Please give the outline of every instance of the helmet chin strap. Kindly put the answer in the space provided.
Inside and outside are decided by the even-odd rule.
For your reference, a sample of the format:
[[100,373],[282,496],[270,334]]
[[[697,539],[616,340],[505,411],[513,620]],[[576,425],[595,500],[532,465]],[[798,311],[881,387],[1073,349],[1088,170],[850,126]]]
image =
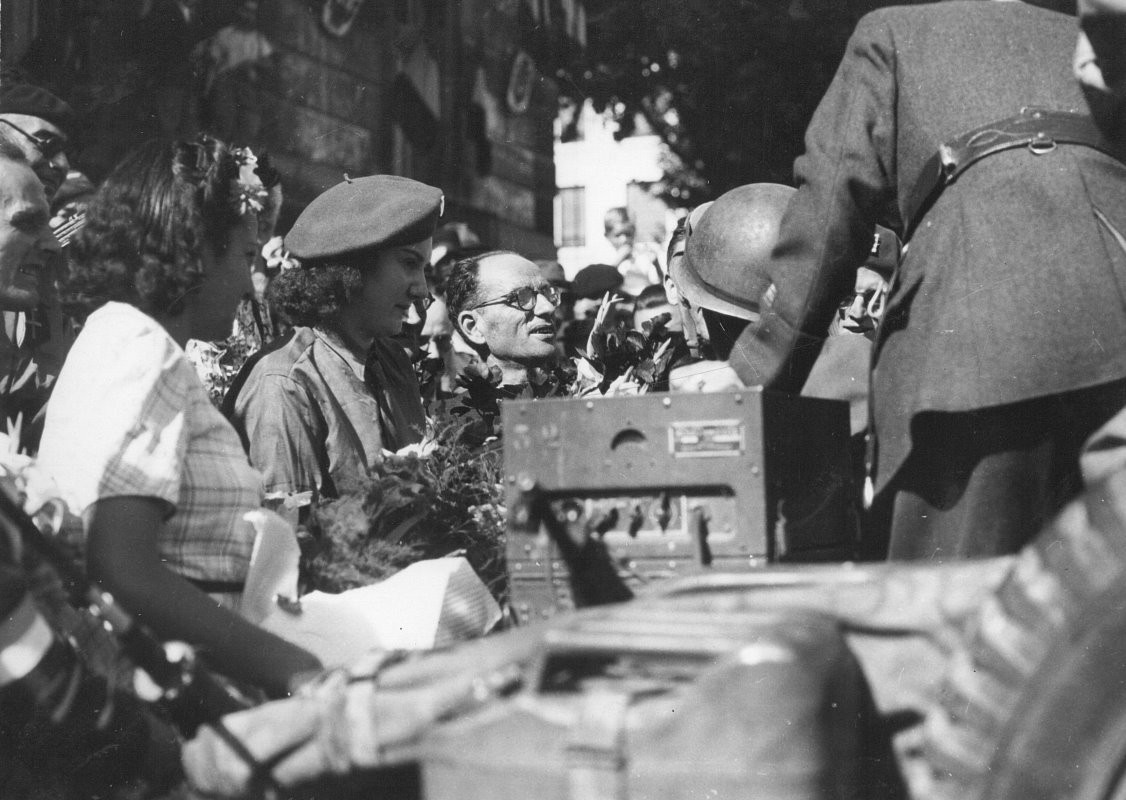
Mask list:
[[705,358],[705,353],[709,350],[708,333],[705,321],[697,312],[696,308],[692,306],[685,300],[681,298],[678,310],[682,320],[683,331],[690,354],[694,358]]

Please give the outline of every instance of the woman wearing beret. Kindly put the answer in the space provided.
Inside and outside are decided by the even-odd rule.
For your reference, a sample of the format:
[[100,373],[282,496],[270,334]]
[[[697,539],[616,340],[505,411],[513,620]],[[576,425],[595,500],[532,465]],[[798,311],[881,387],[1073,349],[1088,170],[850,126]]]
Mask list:
[[189,338],[216,339],[229,334],[238,300],[249,287],[249,265],[257,248],[257,215],[266,196],[249,151],[233,151],[212,138],[195,142],[151,142],[132,153],[108,177],[87,210],[87,224],[71,246],[72,260],[62,295],[86,320],[59,376],[48,410],[39,459],[72,510],[83,515],[87,565],[91,574],[162,639],[192,642],[220,671],[281,697],[320,663],[313,655],[255,626],[234,612],[250,563],[256,532],[244,515],[261,507],[261,478],[248,463],[234,431],[213,406],[182,348]]
[[345,181],[317,197],[303,212],[284,241],[302,267],[283,272],[271,286],[274,302],[296,327],[292,337],[260,358],[245,373],[247,378],[226,405],[254,464],[265,476],[267,499],[285,500],[288,508],[308,504],[315,497],[334,497],[362,478],[388,452],[421,441],[426,424],[418,385],[405,351],[390,338],[399,334],[413,304],[425,304],[429,296],[424,273],[442,203],[441,190],[400,176],[374,176]]

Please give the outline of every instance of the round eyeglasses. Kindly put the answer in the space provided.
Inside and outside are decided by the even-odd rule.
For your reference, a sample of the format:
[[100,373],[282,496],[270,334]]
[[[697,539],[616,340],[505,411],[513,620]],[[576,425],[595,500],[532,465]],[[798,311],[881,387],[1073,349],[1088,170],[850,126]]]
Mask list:
[[558,290],[553,284],[540,287],[521,287],[513,290],[500,297],[495,298],[479,303],[471,308],[475,309],[490,305],[502,304],[507,305],[523,311],[530,311],[534,309],[538,301],[538,297],[542,295],[551,305],[558,306],[560,299]]
[[51,161],[64,152],[67,146],[66,140],[52,134],[32,134],[19,127],[6,119],[0,118],[0,123],[14,130],[32,143],[40,153],[44,161]]

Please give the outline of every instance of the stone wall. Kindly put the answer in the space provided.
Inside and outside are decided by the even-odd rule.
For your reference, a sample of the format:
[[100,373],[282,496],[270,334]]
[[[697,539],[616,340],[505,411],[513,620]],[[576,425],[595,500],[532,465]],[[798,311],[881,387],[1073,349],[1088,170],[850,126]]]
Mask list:
[[[467,222],[488,245],[515,249],[533,257],[553,258],[552,201],[555,190],[551,135],[558,97],[555,85],[525,58],[516,104],[510,96],[518,53],[532,49],[522,38],[545,27],[540,0],[366,0],[350,31],[338,38],[321,25],[322,0],[259,0],[256,29],[269,43],[273,55],[227,79],[228,109],[238,119],[228,125],[228,138],[269,150],[283,174],[288,194],[282,229],[310,199],[344,177],[382,172],[406,175],[443,187],[447,195],[448,219]],[[73,102],[84,121],[75,138],[76,163],[99,179],[122,154],[158,129],[147,74],[132,61],[131,27],[144,5],[142,1],[91,0],[89,7],[102,7],[99,16],[64,34],[94,56],[94,69],[55,63],[35,77]],[[10,26],[3,32],[10,52],[34,49]],[[200,116],[206,126],[210,101],[199,79]],[[213,0],[203,6],[229,11],[231,5]]]

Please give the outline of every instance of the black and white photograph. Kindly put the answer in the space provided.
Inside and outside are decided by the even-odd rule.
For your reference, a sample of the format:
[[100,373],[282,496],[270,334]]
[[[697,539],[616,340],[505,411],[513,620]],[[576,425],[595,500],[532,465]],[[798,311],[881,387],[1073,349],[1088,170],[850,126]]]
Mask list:
[[1126,797],[1126,0],[0,0],[0,800],[1121,800]]

